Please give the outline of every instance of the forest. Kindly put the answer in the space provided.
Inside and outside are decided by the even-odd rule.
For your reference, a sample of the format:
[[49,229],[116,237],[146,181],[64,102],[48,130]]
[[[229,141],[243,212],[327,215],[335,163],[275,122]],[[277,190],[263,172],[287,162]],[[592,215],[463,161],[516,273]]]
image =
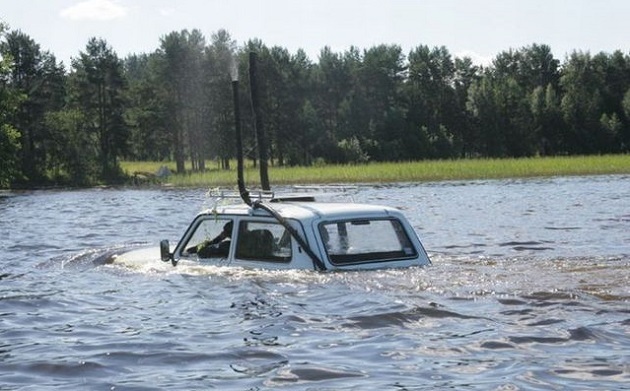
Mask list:
[[[627,153],[630,148],[630,56],[620,51],[593,54],[576,50],[562,60],[556,59],[548,45],[538,44],[502,51],[486,66],[475,64],[471,59],[454,57],[446,47],[430,47],[420,44],[407,53],[393,43],[364,48],[351,47],[340,53],[322,47],[316,63],[300,49],[295,54],[280,46],[269,47],[256,38],[239,46],[226,30],[218,30],[207,38],[198,29],[175,31],[159,38],[158,50],[120,58],[104,39],[92,37],[69,65],[63,64],[25,33],[0,24],[0,188],[22,187],[57,184],[78,186],[125,181],[120,161],[175,161],[178,172],[228,168],[235,155],[233,78],[238,77],[244,152],[248,159],[258,159],[256,128],[264,129],[270,166],[306,166],[329,163],[357,164],[435,159],[489,158]],[[253,114],[248,70],[250,54],[255,52],[260,115]]]

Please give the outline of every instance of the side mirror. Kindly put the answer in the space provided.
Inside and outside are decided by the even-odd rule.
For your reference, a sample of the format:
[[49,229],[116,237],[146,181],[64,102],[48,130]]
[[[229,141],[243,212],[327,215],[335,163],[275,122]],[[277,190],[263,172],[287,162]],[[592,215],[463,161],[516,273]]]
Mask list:
[[162,240],[160,243],[160,252],[161,260],[164,262],[172,261],[174,267],[176,264],[172,253],[170,253],[170,245],[168,240]]

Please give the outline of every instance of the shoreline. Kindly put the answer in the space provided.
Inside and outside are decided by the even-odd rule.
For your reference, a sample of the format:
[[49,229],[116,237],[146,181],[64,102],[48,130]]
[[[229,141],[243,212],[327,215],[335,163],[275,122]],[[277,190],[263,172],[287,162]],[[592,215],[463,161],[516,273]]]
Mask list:
[[[472,159],[387,163],[370,163],[363,165],[326,165],[318,167],[269,167],[269,176],[272,184],[279,185],[312,184],[360,184],[414,182],[431,182],[465,180],[516,179],[567,176],[612,175],[630,174],[630,155],[605,155],[599,156],[505,159]],[[236,170],[208,170],[204,172],[175,174],[164,180],[176,187],[201,187],[236,186]],[[245,171],[245,183],[250,186],[259,186],[258,168],[248,166]]]
[[[278,186],[340,184],[354,185],[361,184],[410,183],[452,181],[517,179],[531,178],[618,175],[630,175],[630,155],[575,156],[493,159],[432,160],[412,162],[399,162],[369,163],[361,165],[335,165],[283,167],[269,166],[269,176],[272,184]],[[67,184],[28,184],[24,183],[12,188],[0,189],[0,192],[51,190],[69,190],[87,188],[193,188],[236,187],[236,169],[232,168],[228,170],[208,169],[203,172],[188,172],[181,174],[174,174],[161,178],[151,174],[145,181],[139,181],[135,174],[139,172],[143,173],[158,172],[160,167],[174,165],[174,162],[121,162],[121,168],[128,177],[128,181],[80,186],[74,186]],[[260,186],[258,168],[249,164],[245,169],[245,182],[248,187],[253,188]],[[209,161],[208,168],[215,162]]]

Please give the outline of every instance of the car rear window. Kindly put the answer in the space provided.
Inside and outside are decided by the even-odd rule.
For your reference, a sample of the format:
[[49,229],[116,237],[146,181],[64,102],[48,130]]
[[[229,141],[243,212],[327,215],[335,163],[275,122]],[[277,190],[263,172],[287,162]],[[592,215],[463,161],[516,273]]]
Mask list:
[[395,219],[353,219],[347,220],[330,222],[321,224],[319,228],[330,262],[337,265],[381,261],[388,261],[412,258],[417,256],[417,252],[399,220]]

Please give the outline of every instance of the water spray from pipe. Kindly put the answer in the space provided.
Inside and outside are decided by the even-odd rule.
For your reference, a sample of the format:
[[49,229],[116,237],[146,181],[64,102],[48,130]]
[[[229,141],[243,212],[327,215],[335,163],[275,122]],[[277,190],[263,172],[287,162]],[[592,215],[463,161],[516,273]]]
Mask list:
[[238,81],[239,79],[238,61],[232,56],[230,62],[230,74],[232,82]]

